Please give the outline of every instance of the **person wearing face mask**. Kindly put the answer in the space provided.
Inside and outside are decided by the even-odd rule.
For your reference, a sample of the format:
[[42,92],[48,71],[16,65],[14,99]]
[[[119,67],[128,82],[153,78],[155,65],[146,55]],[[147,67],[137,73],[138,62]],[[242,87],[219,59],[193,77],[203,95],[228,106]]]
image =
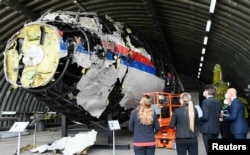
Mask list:
[[208,152],[208,139],[218,139],[218,138],[220,131],[220,122],[219,120],[222,108],[221,103],[214,97],[216,93],[216,88],[212,85],[207,85],[204,90],[203,94],[205,98],[202,102],[202,103],[201,107],[203,112],[203,116],[200,118],[201,128],[200,130],[202,134],[204,145],[205,145],[206,153]]
[[225,96],[225,98],[231,102],[230,108],[229,111],[229,115],[223,115],[223,117],[219,119],[221,120],[219,121],[230,122],[230,130],[232,134],[234,139],[245,139],[247,138],[248,126],[244,116],[245,112],[244,106],[242,102],[237,98],[237,92],[235,88],[229,88],[226,93]]

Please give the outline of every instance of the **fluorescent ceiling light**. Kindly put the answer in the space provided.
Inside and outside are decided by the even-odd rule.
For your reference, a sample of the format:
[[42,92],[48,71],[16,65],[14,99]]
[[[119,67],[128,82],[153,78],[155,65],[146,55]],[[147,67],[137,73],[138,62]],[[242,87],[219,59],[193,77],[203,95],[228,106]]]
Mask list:
[[207,45],[208,37],[206,35],[204,38],[203,44],[206,45]]
[[204,66],[202,65],[204,64],[200,63],[200,67]]
[[201,56],[201,60],[200,58],[201,62],[203,62],[204,58],[204,56]]
[[202,68],[199,68],[199,72],[201,72]]
[[198,75],[200,75],[200,72],[198,72]]
[[216,2],[216,0],[211,0],[209,12],[212,13],[214,13]]
[[206,49],[205,48],[202,48],[202,53],[204,56]]
[[206,31],[207,32],[209,32],[211,27],[211,20],[207,20]]
[[197,78],[200,78],[200,75],[198,75]]

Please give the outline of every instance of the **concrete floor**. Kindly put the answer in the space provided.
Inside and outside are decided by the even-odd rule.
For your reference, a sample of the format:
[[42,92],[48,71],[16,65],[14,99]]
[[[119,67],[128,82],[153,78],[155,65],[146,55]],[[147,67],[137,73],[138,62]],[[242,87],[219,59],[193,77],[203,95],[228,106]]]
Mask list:
[[[119,130],[115,131],[115,140],[116,144],[127,146],[130,146],[130,149],[120,148],[117,147],[113,153],[113,151],[112,147],[110,148],[106,148],[90,147],[90,148],[87,153],[89,155],[113,155],[114,152],[115,154],[116,155],[132,155],[134,154],[133,149],[131,144],[132,140],[132,134],[126,130],[124,128],[123,130]],[[37,146],[45,144],[51,144],[55,141],[61,138],[61,129],[59,128],[48,128],[44,130],[46,131],[41,131],[37,132],[35,137],[36,137],[34,141],[34,130],[30,129],[29,131],[28,129],[29,134],[21,136],[20,145],[21,148],[28,145],[29,144],[34,144],[35,141]],[[13,137],[11,138],[4,138],[0,139],[0,154],[3,155],[14,155],[15,152],[18,145],[18,137]],[[165,154],[170,155],[176,155],[176,149],[157,148],[155,154],[156,155],[161,155]],[[107,144],[107,139],[106,135],[97,133],[97,139],[95,144]],[[199,140],[199,155],[204,155],[205,153],[204,145],[203,143],[201,134],[200,133]],[[20,154],[25,155],[35,155],[40,153],[33,153],[29,151],[25,151],[20,153]],[[48,155],[61,154],[63,153],[60,153],[46,152],[42,154],[44,154]],[[69,132],[69,136],[74,136],[74,134]],[[249,133],[248,135],[248,139],[250,137]]]

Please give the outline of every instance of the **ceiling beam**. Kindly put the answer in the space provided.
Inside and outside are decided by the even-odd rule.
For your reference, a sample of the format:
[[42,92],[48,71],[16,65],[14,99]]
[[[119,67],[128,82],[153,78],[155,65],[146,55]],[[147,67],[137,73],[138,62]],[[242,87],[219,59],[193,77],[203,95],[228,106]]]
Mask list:
[[155,12],[154,7],[151,1],[152,0],[141,0],[143,1],[147,11],[148,11],[149,19],[150,17],[152,21],[156,31],[156,34],[158,34],[160,38],[160,39],[158,40],[162,42],[163,50],[165,51],[164,54],[166,54],[167,57],[166,60],[169,64],[172,64],[172,59],[167,43],[161,27]]
[[9,7],[14,10],[23,15],[29,19],[33,21],[34,20],[35,20],[39,17],[38,14],[37,14],[31,10],[27,8],[19,2],[15,0],[1,0],[0,2],[5,5]]
[[80,9],[83,11],[87,12],[87,9],[78,1],[80,0],[74,0],[73,3],[74,4]]

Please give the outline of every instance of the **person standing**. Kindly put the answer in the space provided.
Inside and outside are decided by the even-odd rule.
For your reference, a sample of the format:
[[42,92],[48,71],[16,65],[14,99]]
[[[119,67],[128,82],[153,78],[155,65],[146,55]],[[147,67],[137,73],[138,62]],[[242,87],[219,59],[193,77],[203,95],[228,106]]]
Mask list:
[[159,131],[160,127],[159,122],[157,116],[155,112],[151,107],[152,103],[152,99],[148,96],[146,95],[147,96],[143,96],[137,109],[133,110],[130,117],[129,122],[129,131],[133,132],[133,146],[135,155],[154,155],[155,153],[155,149],[156,145],[155,140],[155,134]]
[[234,139],[245,139],[247,138],[248,126],[245,117],[245,108],[243,104],[237,97],[237,92],[235,88],[229,88],[226,93],[225,96],[226,99],[230,100],[231,103],[229,111],[229,115],[225,115],[220,119],[221,121],[230,122],[230,130],[232,134]]
[[[224,139],[233,139],[233,135],[231,134],[230,127],[230,122],[228,121],[221,121],[221,127],[220,125],[221,131],[221,138]],[[227,114],[228,110],[229,112],[231,102],[227,99],[224,99],[223,104],[224,102],[224,107],[223,105],[221,114]],[[222,115],[221,116],[222,118]]]
[[202,107],[203,115],[200,119],[201,125],[201,131],[205,148],[207,154],[208,151],[208,139],[218,139],[218,138],[220,131],[220,122],[219,120],[222,108],[221,103],[214,97],[216,93],[216,88],[212,85],[207,85],[203,93],[203,96],[206,97],[202,102]]
[[173,113],[172,118],[170,124],[170,128],[176,128],[176,146],[177,154],[180,155],[187,155],[187,151],[189,155],[198,155],[198,141],[197,139],[199,131],[198,129],[199,127],[199,122],[198,113],[193,104],[192,99],[190,94],[186,92],[180,94],[180,101],[181,105],[180,107],[175,109]]

